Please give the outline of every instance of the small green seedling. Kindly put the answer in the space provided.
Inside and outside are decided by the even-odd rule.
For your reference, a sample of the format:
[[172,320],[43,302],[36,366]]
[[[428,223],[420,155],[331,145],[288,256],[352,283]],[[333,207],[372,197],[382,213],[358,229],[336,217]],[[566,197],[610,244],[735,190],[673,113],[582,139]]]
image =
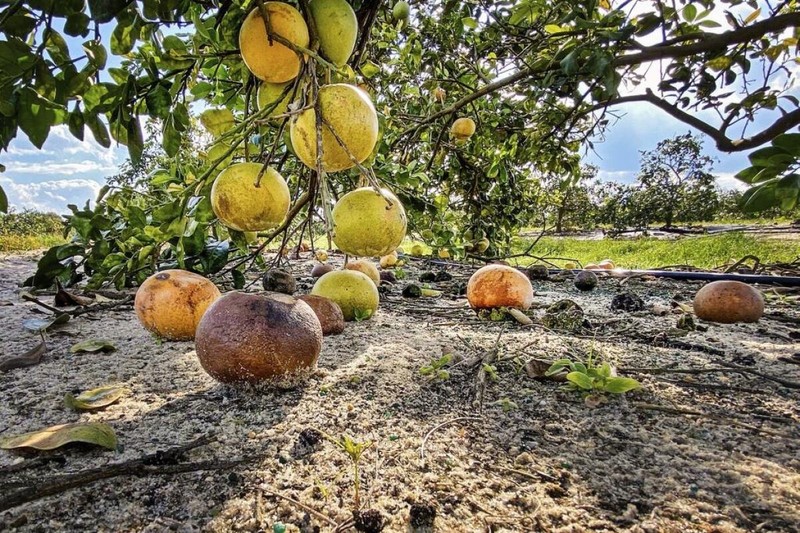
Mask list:
[[396,279],[401,280],[405,279],[407,275],[404,269],[399,267],[394,269],[394,272]]
[[348,435],[343,435],[338,440],[323,432],[323,436],[329,441],[346,453],[350,458],[353,466],[354,474],[354,510],[360,510],[360,487],[359,464],[362,455],[364,451],[371,447],[373,443],[369,441],[359,443],[350,438]]
[[518,404],[512,400],[508,398],[502,398],[494,402],[493,401],[493,405],[497,405],[501,407],[504,412],[508,412],[519,408]]
[[483,369],[486,373],[489,379],[493,382],[499,381],[499,377],[496,366],[489,364],[483,364]]
[[371,317],[373,313],[371,309],[363,309],[355,308],[354,311],[354,318],[356,322],[359,322],[367,320]]
[[419,370],[420,374],[427,377],[431,380],[445,380],[449,379],[450,375],[449,371],[445,370],[444,367],[448,366],[452,361],[453,357],[452,354],[446,354],[437,359],[432,359],[428,365],[422,366]]
[[566,378],[568,382],[564,385],[565,390],[580,391],[583,395],[588,405],[596,405],[602,402],[603,393],[622,394],[641,387],[640,383],[635,379],[616,376],[608,363],[604,362],[599,365],[595,365],[591,353],[585,363],[572,361],[566,358],[555,361],[546,372],[544,376],[552,376],[567,371]]

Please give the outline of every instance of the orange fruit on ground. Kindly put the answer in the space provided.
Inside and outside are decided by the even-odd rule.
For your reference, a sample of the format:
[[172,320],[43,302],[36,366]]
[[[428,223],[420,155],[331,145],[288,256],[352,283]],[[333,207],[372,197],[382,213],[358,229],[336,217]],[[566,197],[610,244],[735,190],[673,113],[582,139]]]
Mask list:
[[467,297],[471,307],[475,309],[482,309],[502,307],[508,307],[526,310],[532,305],[534,293],[531,283],[527,276],[516,269],[506,265],[490,264],[479,269],[469,279],[467,287]]
[[258,163],[236,163],[223,170],[213,183],[210,198],[213,212],[225,226],[238,231],[262,231],[278,226],[284,219],[289,209],[290,197],[288,186],[283,178],[277,171],[270,167],[263,174],[258,187],[254,186],[262,165]]
[[206,310],[221,294],[217,287],[209,280],[201,275],[178,269],[160,271],[146,279],[138,289],[135,298],[134,306],[137,317],[142,325],[149,331],[163,338],[171,340],[190,340],[194,338],[196,329]]
[[[239,35],[239,44],[242,57],[248,69],[259,79],[272,83],[280,83],[290,81],[298,75],[301,67],[301,59],[295,51],[273,39],[270,45],[260,7],[256,6],[246,17],[241,27]],[[282,2],[265,2],[265,7],[269,15],[269,22],[272,32],[297,45],[304,48],[309,46],[308,27],[299,11],[290,5]]]
[[332,214],[335,244],[344,252],[351,255],[371,257],[389,254],[399,246],[406,234],[407,220],[404,208],[397,197],[385,188],[381,194],[371,187],[363,187],[350,192],[340,198],[334,207]]
[[[318,94],[320,108],[325,124],[322,129],[322,168],[328,172],[335,172],[352,168],[357,164],[349,157],[348,150],[359,164],[369,157],[378,139],[379,127],[377,113],[371,100],[365,92],[352,85],[346,84],[332,84],[321,87]],[[293,119],[290,126],[291,143],[296,154],[305,165],[316,170],[317,146],[316,111],[312,108],[304,111]],[[337,140],[336,134],[347,148],[347,152]],[[336,135],[331,132],[331,128],[335,131]]]
[[345,269],[350,270],[358,271],[366,275],[374,282],[376,286],[380,286],[380,274],[375,264],[367,260],[354,260],[346,262]]
[[195,340],[197,356],[203,368],[215,379],[224,383],[240,383],[263,384],[284,388],[292,387],[314,373],[322,344],[322,328],[316,315],[309,305],[288,295],[278,293],[256,294],[233,291],[218,299],[208,310],[198,326]]
[[701,319],[720,323],[757,322],[764,313],[764,298],[760,291],[753,287],[740,281],[726,280],[721,280],[706,284],[696,293],[693,304],[695,314]]

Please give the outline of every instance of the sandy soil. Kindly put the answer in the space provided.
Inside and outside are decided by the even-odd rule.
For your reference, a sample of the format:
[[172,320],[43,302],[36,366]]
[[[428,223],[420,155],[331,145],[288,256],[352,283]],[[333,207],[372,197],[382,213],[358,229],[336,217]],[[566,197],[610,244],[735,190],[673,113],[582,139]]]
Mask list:
[[[678,315],[669,307],[672,299],[688,303],[699,285],[661,280],[603,280],[595,292],[579,293],[569,280],[535,282],[537,306],[528,313],[537,320],[549,304],[569,296],[582,306],[593,329],[577,334],[555,332],[540,326],[478,321],[456,289],[473,268],[453,266],[453,281],[431,284],[446,291],[442,298],[403,299],[401,282],[384,293],[380,311],[371,321],[349,324],[343,335],[325,338],[318,372],[301,388],[289,391],[235,389],[217,384],[200,368],[191,342],[159,342],[140,327],[130,307],[81,315],[48,335],[48,349],[39,365],[0,373],[0,438],[76,420],[105,422],[114,427],[121,445],[117,452],[77,445],[46,453],[0,453],[0,531],[280,531],[279,521],[290,531],[332,531],[349,520],[355,494],[350,458],[326,439],[314,443],[316,431],[373,443],[361,459],[361,508],[378,510],[386,522],[385,531],[426,531],[425,518],[435,511],[434,531],[611,531],[656,532],[800,531],[800,390],[745,372],[647,374],[624,368],[704,368],[729,363],[800,383],[797,301],[769,296],[766,317],[756,324],[718,325],[680,337],[673,331]],[[577,394],[560,390],[560,383],[528,376],[533,359],[584,358],[590,352],[620,368],[620,373],[638,379],[645,388],[590,409]],[[18,355],[35,345],[38,337],[20,327],[24,319],[39,316],[36,304],[20,300],[18,283],[34,270],[34,255],[0,257],[0,358]],[[104,469],[194,441],[206,434],[214,441],[125,475],[91,483],[15,506],[14,495],[91,468]],[[121,384],[129,392],[117,403],[97,412],[77,414],[63,407],[63,394],[109,384]],[[482,406],[476,402],[478,366],[467,364],[497,348],[497,381],[487,383]],[[622,289],[643,297],[648,308],[633,314],[609,310],[609,302]],[[447,380],[431,381],[418,370],[445,352],[456,355]],[[112,353],[70,354],[74,342],[106,338],[118,348]],[[293,264],[303,293],[311,287],[308,261]],[[165,475],[170,468],[191,463],[204,470]],[[410,280],[429,266],[407,268]],[[243,461],[235,466],[213,469],[228,461]]]

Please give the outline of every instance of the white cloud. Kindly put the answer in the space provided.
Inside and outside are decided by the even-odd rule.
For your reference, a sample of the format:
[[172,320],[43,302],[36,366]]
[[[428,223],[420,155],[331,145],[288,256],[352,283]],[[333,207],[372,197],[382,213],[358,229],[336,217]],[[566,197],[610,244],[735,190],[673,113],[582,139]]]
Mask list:
[[602,181],[610,181],[624,183],[633,183],[635,180],[636,171],[632,170],[614,171],[599,170],[597,176]]
[[735,178],[733,173],[714,173],[717,177],[717,184],[721,189],[726,190],[734,190],[743,191],[749,188],[747,184]]
[[94,172],[114,172],[118,169],[116,165],[87,159],[79,162],[60,162],[52,160],[47,160],[39,162],[25,162],[13,160],[7,161],[5,165],[9,174],[34,174],[65,175],[69,176],[77,174],[82,174]]
[[31,209],[47,212],[53,212],[63,214],[68,212],[67,204],[75,204],[81,207],[89,200],[95,200],[102,185],[96,181],[88,179],[71,179],[55,180],[36,183],[18,183],[6,177],[0,176],[0,185],[7,194],[10,206],[16,210]]

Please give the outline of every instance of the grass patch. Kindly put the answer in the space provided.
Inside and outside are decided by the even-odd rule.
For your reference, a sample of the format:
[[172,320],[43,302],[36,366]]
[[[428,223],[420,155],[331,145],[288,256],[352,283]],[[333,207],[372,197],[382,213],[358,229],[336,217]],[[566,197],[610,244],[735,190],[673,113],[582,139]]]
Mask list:
[[[755,255],[764,263],[790,262],[800,256],[800,237],[777,239],[737,232],[716,235],[682,238],[675,240],[661,240],[656,238],[584,240],[572,238],[543,237],[532,252],[539,256],[561,257],[575,259],[585,264],[611,258],[618,267],[639,269],[682,264],[703,268],[714,268],[739,259],[747,255]],[[513,253],[521,253],[534,240],[531,238],[517,238],[513,244]]]
[[67,243],[67,239],[63,238],[61,234],[30,235],[4,235],[0,234],[0,252],[13,252],[37,250]]

